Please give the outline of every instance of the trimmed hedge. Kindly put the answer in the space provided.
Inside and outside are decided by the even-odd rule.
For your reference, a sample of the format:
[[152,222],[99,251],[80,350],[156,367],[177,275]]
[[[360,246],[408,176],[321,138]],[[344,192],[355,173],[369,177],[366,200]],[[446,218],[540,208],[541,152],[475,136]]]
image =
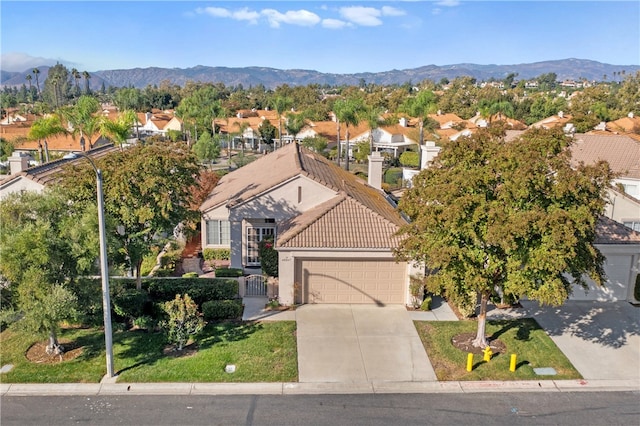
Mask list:
[[217,268],[215,271],[215,275],[217,278],[228,277],[234,277],[234,278],[243,276],[243,270],[239,268]]
[[203,251],[203,256],[204,260],[208,261],[215,260],[230,260],[230,249],[222,248],[215,248],[217,249],[209,248],[205,248]]
[[145,306],[149,299],[148,293],[144,290],[139,291],[135,289],[127,289],[114,295],[112,299],[112,308],[117,315],[127,320],[131,321],[134,319],[143,315]]
[[[200,307],[205,301],[216,300],[235,299],[238,295],[238,282],[234,280],[214,278],[146,278],[142,280],[142,288],[148,291],[152,302],[166,302],[174,299],[176,294],[188,294]],[[114,296],[128,289],[135,289],[135,278],[111,279],[111,292]]]
[[205,320],[235,319],[242,316],[243,308],[241,301],[236,299],[237,300],[225,300],[207,301],[202,306],[202,310]]

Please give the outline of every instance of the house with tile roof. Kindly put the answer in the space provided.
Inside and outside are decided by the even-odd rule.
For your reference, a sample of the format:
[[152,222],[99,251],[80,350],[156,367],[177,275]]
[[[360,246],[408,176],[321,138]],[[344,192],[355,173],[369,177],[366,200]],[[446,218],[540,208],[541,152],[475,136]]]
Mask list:
[[323,157],[294,142],[223,177],[200,208],[202,215],[202,248],[229,248],[231,252],[231,267],[241,268],[247,273],[260,273],[259,241],[272,237],[279,255],[279,276],[278,297],[281,304],[306,303],[354,303],[409,304],[409,278],[413,266],[405,262],[396,262],[392,252],[398,243],[396,232],[405,222],[392,203],[379,188],[382,174],[382,157],[377,154],[372,155],[370,160],[370,182],[366,182],[334,165]]
[[[48,162],[32,167],[26,167],[25,156],[18,151],[15,151],[12,157],[9,157],[9,162],[22,162],[18,170],[0,181],[0,200],[11,193],[25,191],[41,192],[47,186],[57,182],[64,167],[75,162],[82,161],[86,161],[82,157],[74,158],[62,158]],[[111,142],[109,143],[84,152],[95,160],[118,150]]]
[[[640,269],[640,233],[636,231],[640,226],[640,142],[626,135],[589,134],[573,134],[574,143],[570,147],[572,157],[571,161],[575,164],[593,164],[601,160],[607,161],[616,175],[608,192],[608,202],[603,216],[598,224],[596,246],[606,258],[604,267],[608,283],[603,287],[599,287],[591,281],[587,290],[574,286],[572,299],[585,300],[624,300],[635,301],[633,293],[636,277]],[[506,140],[515,140],[523,133],[520,131],[507,131]]]

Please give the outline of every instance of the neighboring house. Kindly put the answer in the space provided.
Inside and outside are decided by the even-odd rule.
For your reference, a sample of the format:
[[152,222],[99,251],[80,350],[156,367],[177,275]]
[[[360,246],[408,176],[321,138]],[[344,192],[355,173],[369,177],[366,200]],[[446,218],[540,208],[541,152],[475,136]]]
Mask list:
[[[12,174],[0,181],[0,200],[11,193],[25,191],[42,192],[46,186],[56,182],[59,178],[59,174],[67,164],[80,161],[87,161],[81,157],[69,159],[63,158],[45,163],[34,167],[28,167],[27,159],[28,157],[18,151],[14,152],[13,156],[8,158],[12,170]],[[107,145],[103,145],[92,150],[86,151],[86,154],[94,158],[99,158],[118,150],[112,143]]]
[[632,230],[606,217],[601,217],[598,222],[596,230],[597,235],[595,245],[605,257],[604,270],[607,279],[604,286],[598,286],[591,280],[587,278],[588,286],[586,290],[580,286],[574,285],[570,300],[628,301],[636,303],[640,301],[635,299],[634,290],[638,275],[640,271],[640,233]]
[[618,134],[640,133],[640,117],[635,117],[633,111],[626,116],[611,122],[605,123],[605,129],[610,132]]
[[292,143],[224,176],[202,206],[202,248],[226,247],[231,249],[231,267],[242,268],[248,273],[260,273],[259,242],[265,238],[274,238],[275,248],[279,253],[279,278],[278,295],[280,303],[287,305],[295,303],[353,303],[408,304],[410,300],[408,289],[412,266],[404,262],[396,262],[392,252],[398,243],[397,230],[405,223],[396,209],[380,189],[383,158],[377,154],[371,156],[369,175],[371,185],[296,143]]
[[632,229],[640,232],[640,200],[629,195],[623,191],[615,187],[609,188],[609,202],[606,207],[605,216]]
[[555,115],[548,117],[530,125],[532,127],[550,129],[558,126],[563,127],[567,125],[571,120],[573,116],[565,114],[563,111],[559,111],[557,115]]
[[172,112],[148,112],[143,114],[137,113],[138,121],[135,125],[135,131],[146,135],[155,135],[166,136],[169,130],[173,130],[181,132],[183,131],[183,124],[181,120],[174,116]]

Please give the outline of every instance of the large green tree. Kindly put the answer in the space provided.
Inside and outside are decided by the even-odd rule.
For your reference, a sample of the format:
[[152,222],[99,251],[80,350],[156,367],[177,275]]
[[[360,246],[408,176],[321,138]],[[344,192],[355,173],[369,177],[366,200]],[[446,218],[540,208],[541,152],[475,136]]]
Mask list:
[[[107,215],[116,226],[111,230],[113,237],[119,241],[120,256],[111,256],[114,260],[119,261],[131,269],[137,278],[137,289],[141,288],[140,270],[144,256],[149,253],[154,246],[163,246],[166,241],[166,237],[172,235],[176,226],[183,222],[193,221],[197,212],[191,209],[192,189],[195,184],[200,169],[194,154],[182,143],[159,142],[136,145],[123,151],[118,152],[96,162],[103,172],[105,209]],[[60,184],[74,200],[87,200],[95,197],[95,172],[84,164],[78,168],[68,171],[64,176]]]
[[98,255],[97,218],[95,207],[83,204],[69,204],[66,195],[56,191],[46,191],[45,193],[25,192],[9,194],[0,205],[0,274],[9,284],[12,296],[11,305],[22,313],[22,318],[19,322],[25,329],[38,335],[49,336],[48,353],[61,353],[57,338],[60,322],[75,318],[77,308],[75,294],[67,287],[80,275],[92,272],[95,268],[95,260]]
[[211,84],[195,89],[190,95],[183,98],[175,111],[177,116],[182,119],[185,125],[190,142],[198,140],[201,133],[207,131],[214,133],[212,129],[214,120],[219,117],[221,109],[217,90]]
[[477,335],[473,345],[486,347],[485,325],[488,300],[496,292],[517,298],[524,297],[546,304],[560,305],[568,298],[572,282],[585,285],[585,274],[598,283],[604,282],[603,257],[594,245],[597,218],[605,207],[605,193],[612,176],[606,163],[574,168],[570,165],[569,139],[559,130],[531,129],[512,142],[505,142],[503,135],[495,129],[486,129],[468,137],[460,138],[445,145],[431,167],[418,174],[400,202],[400,208],[411,220],[401,231],[403,239],[397,250],[398,259],[422,261],[430,272],[426,280],[426,287],[433,292],[443,292],[455,301],[468,297],[469,293],[480,299]]

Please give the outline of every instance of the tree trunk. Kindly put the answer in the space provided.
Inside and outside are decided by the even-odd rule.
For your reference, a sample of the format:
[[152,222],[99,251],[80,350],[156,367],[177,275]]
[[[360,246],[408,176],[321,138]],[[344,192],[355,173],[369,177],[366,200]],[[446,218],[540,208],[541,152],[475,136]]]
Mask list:
[[489,298],[489,293],[485,292],[481,292],[481,297],[480,310],[477,321],[478,322],[477,333],[476,337],[473,342],[474,347],[484,348],[488,346],[488,343],[486,337],[486,322],[487,306]]
[[141,273],[142,259],[141,259],[136,262],[135,268],[136,284],[136,288],[138,291],[142,290],[141,283]]
[[59,355],[61,358],[63,354],[63,348],[59,344],[56,333],[54,328],[51,328],[49,335],[49,342],[45,350],[48,355]]
[[348,171],[349,171],[349,132],[348,127],[347,125],[346,136],[346,140],[345,159],[345,170]]
[[338,168],[340,165],[341,151],[340,132],[340,124],[338,120],[337,122],[337,162]]

